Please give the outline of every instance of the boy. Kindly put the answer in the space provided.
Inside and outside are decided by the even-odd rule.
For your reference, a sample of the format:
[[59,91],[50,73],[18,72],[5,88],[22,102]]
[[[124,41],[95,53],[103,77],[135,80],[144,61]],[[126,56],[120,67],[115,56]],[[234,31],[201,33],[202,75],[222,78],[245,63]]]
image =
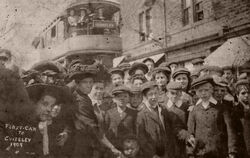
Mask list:
[[105,117],[105,132],[108,139],[115,147],[116,148],[120,150],[122,149],[121,141],[123,136],[127,134],[134,133],[135,133],[135,121],[137,113],[136,111],[131,109],[127,107],[130,102],[130,96],[131,94],[130,89],[124,86],[117,86],[119,87],[115,87],[112,91],[113,101],[115,105],[116,106],[112,109],[108,110]]
[[[236,151],[235,146],[234,132],[233,132],[231,119],[228,111],[223,109],[223,106],[219,104],[213,96],[213,88],[215,84],[213,78],[209,76],[204,76],[197,79],[192,83],[192,87],[194,88],[199,99],[194,107],[193,111],[190,112],[188,120],[188,131],[193,134],[197,142],[193,152],[194,155],[203,158],[223,158],[228,156],[226,152],[232,157]],[[224,143],[224,139],[228,135],[228,151],[224,151],[227,147]]]

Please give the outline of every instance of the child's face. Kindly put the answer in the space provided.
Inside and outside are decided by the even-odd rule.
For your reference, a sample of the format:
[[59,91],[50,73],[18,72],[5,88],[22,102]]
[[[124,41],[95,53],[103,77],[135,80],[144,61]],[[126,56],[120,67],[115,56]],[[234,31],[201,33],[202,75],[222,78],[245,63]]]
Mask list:
[[207,84],[204,84],[200,86],[196,89],[196,93],[198,97],[199,98],[203,100],[204,101],[208,101],[212,95],[213,91],[213,86],[209,83],[205,83]]
[[133,158],[138,154],[139,150],[139,146],[136,140],[125,140],[123,145],[124,149],[123,151],[125,156],[129,158]]
[[182,94],[181,91],[182,90],[168,90],[167,94],[169,99],[174,103],[175,103],[180,99]]
[[127,106],[126,105],[130,102],[130,96],[128,92],[121,92],[123,93],[116,94],[113,100],[114,100],[114,101],[117,105],[118,106],[122,108]]
[[133,94],[131,98],[131,106],[135,108],[136,108],[142,103],[143,97],[141,93],[136,93],[138,94]]

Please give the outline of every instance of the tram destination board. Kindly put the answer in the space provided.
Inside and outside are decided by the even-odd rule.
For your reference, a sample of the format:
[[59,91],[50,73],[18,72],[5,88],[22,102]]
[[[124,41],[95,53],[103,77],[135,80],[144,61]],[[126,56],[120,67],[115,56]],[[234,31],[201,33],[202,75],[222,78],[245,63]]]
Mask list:
[[116,25],[115,22],[111,21],[106,21],[94,20],[93,23],[93,27],[96,28],[106,28],[111,29],[115,28]]

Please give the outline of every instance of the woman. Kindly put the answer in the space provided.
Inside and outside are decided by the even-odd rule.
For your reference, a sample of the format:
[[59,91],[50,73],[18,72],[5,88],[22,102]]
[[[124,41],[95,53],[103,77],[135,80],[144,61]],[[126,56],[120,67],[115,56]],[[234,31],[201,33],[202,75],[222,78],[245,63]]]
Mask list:
[[237,102],[233,112],[233,116],[235,120],[235,128],[237,132],[238,138],[238,148],[239,148],[238,152],[238,156],[244,158],[248,158],[250,155],[250,135],[249,137],[250,129],[250,97],[249,93],[250,93],[249,81],[247,79],[243,79],[236,82],[236,93],[238,100],[238,104]]
[[166,89],[166,87],[169,81],[170,76],[171,72],[169,68],[165,67],[158,67],[154,69],[152,73],[153,79],[156,83],[158,87],[159,91],[159,103],[162,105],[166,98],[167,87]]

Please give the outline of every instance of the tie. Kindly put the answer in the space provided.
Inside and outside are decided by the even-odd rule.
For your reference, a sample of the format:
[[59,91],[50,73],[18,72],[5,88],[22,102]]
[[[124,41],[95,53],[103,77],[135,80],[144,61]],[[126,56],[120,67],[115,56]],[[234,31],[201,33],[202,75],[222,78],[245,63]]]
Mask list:
[[49,153],[49,145],[48,130],[48,126],[47,121],[43,121],[45,122],[40,122],[39,124],[39,128],[41,133],[43,136],[43,153],[44,155],[48,155]]

